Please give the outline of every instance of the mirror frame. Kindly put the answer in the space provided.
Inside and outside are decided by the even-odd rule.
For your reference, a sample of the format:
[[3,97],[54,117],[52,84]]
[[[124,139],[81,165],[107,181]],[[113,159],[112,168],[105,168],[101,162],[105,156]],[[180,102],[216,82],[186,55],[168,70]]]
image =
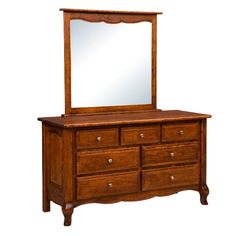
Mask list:
[[[156,109],[156,42],[157,34],[156,30],[157,14],[163,14],[160,12],[140,12],[118,11],[89,10],[71,9],[64,8],[59,10],[63,11],[64,19],[64,49],[65,83],[65,115],[86,113],[107,112],[127,111],[148,110],[152,110]],[[151,74],[152,74],[151,81],[151,104],[131,105],[111,106],[89,107],[71,107],[71,56],[70,33],[70,21],[74,19],[79,19],[84,20],[90,22],[103,22],[112,24],[121,23],[121,22],[126,23],[150,22],[152,25],[152,52],[151,59],[152,65]]]

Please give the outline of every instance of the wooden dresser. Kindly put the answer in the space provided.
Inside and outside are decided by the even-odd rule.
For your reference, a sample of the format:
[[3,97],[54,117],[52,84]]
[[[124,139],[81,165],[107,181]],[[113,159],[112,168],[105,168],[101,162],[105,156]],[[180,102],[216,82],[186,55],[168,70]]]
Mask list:
[[206,182],[206,119],[209,115],[173,110],[168,111],[155,111],[120,113],[116,114],[78,115],[66,117],[60,117],[38,118],[43,124],[43,208],[45,212],[50,210],[50,200],[61,205],[65,218],[64,225],[70,225],[74,207],[90,202],[109,203],[123,201],[141,200],[156,196],[168,195],[184,190],[197,190],[200,194],[201,204],[207,204],[207,196],[209,192]]
[[[174,110],[163,111],[156,109],[156,17],[156,13],[92,11],[84,10],[64,9],[65,41],[65,116],[38,118],[42,123],[43,171],[43,212],[50,212],[50,201],[59,204],[62,208],[65,226],[71,225],[71,218],[74,208],[82,204],[91,203],[112,203],[122,201],[133,201],[146,199],[157,196],[163,196],[173,194],[183,190],[197,190],[200,194],[200,202],[206,206],[209,191],[206,182],[206,120],[210,115]],[[116,106],[107,106],[72,108],[71,103],[71,86],[70,33],[69,24],[72,19],[81,19],[93,22],[117,23],[122,22],[135,23],[146,20],[152,24],[152,49],[151,53],[152,77],[151,90],[150,94],[151,100],[150,104]]]

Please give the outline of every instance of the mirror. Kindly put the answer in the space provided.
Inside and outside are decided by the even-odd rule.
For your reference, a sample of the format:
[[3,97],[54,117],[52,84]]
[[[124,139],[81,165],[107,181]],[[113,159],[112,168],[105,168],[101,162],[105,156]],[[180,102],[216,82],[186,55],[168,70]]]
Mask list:
[[71,63],[71,107],[81,108],[86,107],[118,106],[129,105],[152,104],[152,23],[146,21],[134,23],[121,23],[113,24],[102,22],[90,22],[78,19],[72,19],[70,22],[70,41]]

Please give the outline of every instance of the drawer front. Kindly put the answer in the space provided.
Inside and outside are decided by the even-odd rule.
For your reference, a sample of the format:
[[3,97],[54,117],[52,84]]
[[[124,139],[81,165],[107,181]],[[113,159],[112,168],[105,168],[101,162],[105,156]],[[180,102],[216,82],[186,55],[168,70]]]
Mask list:
[[199,139],[200,135],[200,124],[197,122],[193,122],[191,123],[170,124],[163,124],[162,127],[162,142],[180,141],[195,140]]
[[183,167],[169,168],[164,168],[156,170],[144,170],[142,176],[142,191],[155,190],[168,188],[175,187],[188,186],[195,185],[199,183],[199,177],[198,168],[197,164],[192,166]]
[[160,142],[160,125],[154,125],[156,126],[137,127],[132,127],[122,128],[121,131],[121,145],[143,144],[148,143],[155,143]]
[[139,155],[139,147],[133,147],[131,148],[124,148],[110,149],[91,151],[80,151],[78,152],[77,161],[77,174],[84,174],[96,172],[103,172],[113,170],[127,169],[131,168],[135,168],[139,167],[140,160]]
[[94,148],[103,147],[116,146],[119,144],[119,140],[118,129],[116,128],[110,128],[108,129],[99,129],[87,130],[83,130],[77,131],[76,135],[77,139],[77,147],[78,149],[89,148]]
[[89,177],[78,177],[77,180],[77,199],[89,199],[103,196],[114,195],[137,192],[139,191],[140,181],[140,177],[139,172],[127,172],[125,173],[113,175],[109,175]]
[[143,157],[142,160],[142,164],[145,168],[145,166],[149,166],[172,162],[170,163],[181,162],[192,161],[196,161],[198,160],[199,152],[199,143],[197,142],[187,142],[189,143],[179,144],[168,144],[147,146],[142,148],[142,153]]

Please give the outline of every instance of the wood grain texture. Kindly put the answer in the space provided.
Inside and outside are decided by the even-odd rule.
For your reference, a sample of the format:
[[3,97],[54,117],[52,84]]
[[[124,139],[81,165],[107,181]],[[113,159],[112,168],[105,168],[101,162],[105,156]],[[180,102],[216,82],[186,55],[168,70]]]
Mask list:
[[192,123],[187,123],[169,124],[164,124],[162,127],[162,141],[165,142],[181,141],[192,140],[196,140],[200,138],[200,126],[199,122],[190,122]]
[[163,168],[152,170],[143,170],[142,179],[142,191],[148,191],[158,189],[162,189],[174,187],[186,186],[191,185],[189,186],[195,185],[199,183],[199,178],[198,165],[191,165],[193,166],[181,167],[173,167]]
[[119,174],[113,174],[101,176],[85,177],[78,177],[77,180],[77,199],[86,199],[103,196],[120,194],[137,192],[139,191],[139,187],[140,177],[139,172],[135,171],[137,172],[130,172]]
[[46,147],[47,153],[49,160],[49,167],[50,171],[49,174],[49,178],[50,182],[52,182],[60,186],[62,185],[62,152],[63,148],[62,143],[62,131],[60,128],[52,127],[48,127],[47,132]]
[[186,163],[196,161],[199,159],[199,143],[197,142],[184,142],[186,143],[170,144],[165,144],[155,145],[143,146],[142,149],[142,163],[143,167],[147,167],[161,165],[171,164]]
[[161,134],[160,130],[160,125],[156,125],[154,126],[139,126],[131,127],[121,128],[121,145],[128,145],[152,143],[156,143],[160,142],[160,134]]
[[118,128],[108,128],[106,129],[100,129],[84,130],[80,130],[76,132],[76,134],[77,140],[76,138],[77,144],[77,148],[79,149],[92,148],[107,147],[114,146],[118,146],[119,144]]
[[46,135],[47,137],[47,128],[45,124],[43,124],[42,127],[42,201],[42,209],[45,213],[46,212],[50,211],[50,207],[49,192],[49,171],[49,158],[47,154]]
[[157,19],[156,15],[152,15],[152,56],[151,54],[152,60],[152,80],[152,104],[155,110],[157,106],[157,95],[156,97],[157,85],[156,70],[157,62],[156,64],[157,58]]
[[70,32],[70,14],[64,12],[64,54],[64,73],[65,79],[64,77],[65,85],[65,114],[70,114],[71,112],[71,57]]
[[155,109],[154,105],[152,104],[147,104],[143,105],[128,105],[112,106],[108,106],[90,107],[71,108],[69,113],[68,114],[66,113],[65,115],[72,114],[76,114],[95,113],[102,113],[113,112],[138,111],[151,110]]
[[197,120],[211,117],[210,115],[190,112],[175,110],[169,110],[165,111],[153,110],[154,111],[132,112],[116,113],[96,114],[84,115],[86,114],[80,115],[60,116],[56,117],[52,117],[38,118],[38,120],[51,125],[67,128],[77,128],[82,127],[97,126],[102,127],[100,126],[115,125],[126,125],[152,123],[159,122],[180,121],[184,121]]
[[106,13],[102,14],[92,13],[71,13],[71,20],[76,19],[80,19],[85,20],[91,22],[104,22],[112,24],[123,23],[137,23],[146,21],[151,22],[152,22],[152,15],[144,14],[131,14],[133,15],[117,13],[116,14]]
[[63,204],[62,209],[64,216],[64,225],[67,226],[71,224],[71,216],[73,212],[73,204],[75,193],[75,188],[74,190],[75,182],[74,177],[75,171],[75,167],[74,169],[75,163],[75,138],[74,140],[75,135],[73,131],[74,130],[63,129]]
[[77,155],[77,174],[84,174],[102,172],[112,171],[125,170],[135,168],[139,168],[140,160],[139,151],[139,147],[132,147],[130,148],[116,148],[110,149],[108,148],[104,149],[79,151]]
[[[65,115],[71,114],[90,113],[98,112],[119,111],[149,110],[156,109],[156,15],[162,13],[158,12],[133,12],[111,11],[96,11],[73,9],[61,9],[64,13],[64,36],[65,66]],[[152,87],[151,90],[151,98],[152,96],[151,104],[124,105],[120,106],[112,106],[90,107],[71,107],[71,56],[70,33],[70,21],[75,19],[79,19],[91,22],[104,22],[112,24],[122,23],[135,23],[149,21],[152,25],[152,49],[151,60],[152,64],[151,71],[151,79],[150,77]]]
[[[95,11],[72,9],[62,9],[64,13],[65,51],[65,116],[38,118],[42,122],[43,166],[43,211],[50,211],[50,200],[61,206],[64,217],[64,226],[71,226],[72,216],[74,208],[82,204],[93,203],[112,203],[122,201],[133,201],[142,200],[158,196],[165,196],[185,190],[197,190],[200,194],[200,200],[203,205],[208,204],[207,199],[209,191],[206,181],[206,120],[211,115],[176,110],[164,111],[155,109],[156,105],[156,15],[162,13],[146,12]],[[71,108],[70,19],[82,19],[94,22],[104,21],[111,23],[148,21],[152,23],[152,104],[129,106],[78,108]]]
[[104,196],[95,198],[87,199],[81,199],[74,202],[74,206],[78,206],[83,204],[94,203],[101,203],[105,204],[116,203],[122,201],[137,201],[144,200],[159,196],[159,197],[166,196],[178,193],[178,192],[186,190],[191,190],[198,191],[198,185],[194,185],[192,186],[172,187],[173,188],[165,189],[153,190],[147,191],[143,191],[141,192],[124,194],[111,196]]
[[[120,201],[132,201],[145,199],[156,196],[163,196],[171,194],[187,189],[191,189],[199,191],[202,205],[207,203],[208,188],[206,184],[206,124],[204,119],[183,120],[182,115],[180,121],[168,122],[164,119],[155,125],[150,125],[149,120],[142,126],[137,126],[133,124],[129,124],[129,128],[122,124],[117,128],[93,128],[78,130],[64,128],[62,132],[63,146],[62,150],[63,162],[63,181],[62,190],[55,184],[44,182],[44,210],[48,210],[49,199],[61,205],[64,216],[64,225],[70,225],[74,207],[83,204],[93,202],[110,203]],[[107,144],[101,147],[96,146],[85,146],[85,150],[78,150],[78,146],[76,143],[78,138],[76,134],[82,131],[89,136],[95,137],[99,130],[103,135],[105,131],[115,130],[117,140],[120,140],[122,133],[117,130],[127,129],[135,132],[144,131],[146,127],[153,130],[153,128],[159,127],[158,144],[153,145],[141,144],[136,140],[131,142],[134,147],[122,147],[120,141],[117,148],[108,148]],[[172,140],[172,143],[165,143],[165,140],[160,139],[160,128],[169,125],[175,129],[186,124],[188,128],[185,129],[186,135],[190,140],[176,142]],[[197,141],[192,141],[192,129],[188,129],[193,125],[200,123],[200,139]],[[47,126],[51,136],[58,135],[58,128],[55,126]],[[43,165],[45,176],[51,172],[49,161]],[[109,167],[107,153],[114,161],[114,167]],[[169,156],[169,152],[174,152],[176,160],[168,161]],[[173,135],[171,131],[168,135]],[[147,142],[152,143],[152,139]],[[136,171],[132,168],[136,166]],[[90,141],[85,141],[89,144],[90,145]],[[51,143],[55,142],[49,139]],[[46,145],[47,149],[51,148]]]

